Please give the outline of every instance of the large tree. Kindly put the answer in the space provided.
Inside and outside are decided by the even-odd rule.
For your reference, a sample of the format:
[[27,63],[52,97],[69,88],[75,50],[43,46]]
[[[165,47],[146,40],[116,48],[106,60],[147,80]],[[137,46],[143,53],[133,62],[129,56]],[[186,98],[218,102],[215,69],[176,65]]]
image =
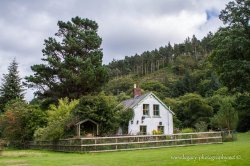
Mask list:
[[54,100],[65,97],[69,97],[71,99],[78,98],[82,95],[94,92],[99,91],[101,87],[107,80],[107,72],[102,63],[103,53],[100,47],[102,40],[97,34],[98,24],[94,21],[87,19],[83,19],[79,17],[76,17],[67,22],[58,21],[59,31],[55,34],[56,38],[49,37],[44,43],[45,47],[42,51],[44,57],[42,60],[46,63],[34,65],[30,68],[34,71],[34,75],[26,77],[28,87],[38,88],[36,94],[41,98],[51,98]]
[[215,68],[219,74],[222,81],[231,91],[238,91],[242,92],[246,91],[250,91],[250,46],[250,10],[250,0],[236,0],[228,3],[225,9],[221,11],[221,13],[219,17],[227,26],[219,30],[215,35],[213,41],[215,48],[212,54],[212,61]]
[[213,118],[211,118],[211,121],[213,125],[219,127],[221,129],[225,129],[225,128],[229,130],[233,130],[237,127],[238,119],[238,112],[234,109],[233,105],[234,99],[231,97],[226,97],[221,100],[219,111],[215,114]]
[[122,110],[124,109],[118,102],[114,96],[108,96],[101,92],[97,95],[93,96],[93,95],[84,96],[80,98],[79,104],[73,112],[75,116],[79,118],[80,119],[90,119],[95,121],[95,122],[99,123],[100,128],[99,129],[99,134],[102,135],[111,135],[116,133],[118,128],[119,127],[123,127],[125,132],[125,129],[129,121],[133,116],[133,111],[130,109],[126,110]]
[[24,96],[23,90],[24,92],[24,90],[21,83],[21,78],[19,77],[18,66],[18,65],[15,59],[14,59],[8,68],[8,74],[4,74],[3,77],[2,82],[3,82],[0,88],[0,112],[3,111],[4,108],[7,102],[12,101],[10,100],[20,99],[22,100]]

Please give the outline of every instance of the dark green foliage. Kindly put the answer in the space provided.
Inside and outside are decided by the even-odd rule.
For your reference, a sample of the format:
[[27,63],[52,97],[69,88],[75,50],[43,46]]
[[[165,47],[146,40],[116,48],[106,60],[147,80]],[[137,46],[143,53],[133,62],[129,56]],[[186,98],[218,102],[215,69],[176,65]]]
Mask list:
[[[186,59],[187,63],[191,69],[195,68],[196,63],[194,63],[191,61],[202,59],[203,56],[211,51],[212,47],[210,44],[212,33],[209,33],[207,36],[200,40],[198,40],[194,34],[190,40],[189,36],[183,43],[177,44],[173,46],[169,43],[165,46],[151,51],[146,51],[139,55],[138,54],[128,57],[127,55],[124,60],[114,60],[107,66],[109,69],[109,75],[112,77],[117,77],[130,74],[135,74],[139,76],[149,74],[159,70],[173,63],[179,57]],[[174,66],[174,70],[180,74],[184,74],[186,70],[184,63],[182,65],[178,65]]]
[[[223,22],[224,24],[228,24],[231,26],[237,25],[238,26],[243,27],[246,31],[249,30],[250,12],[250,1],[248,0],[234,0],[236,1],[232,1],[227,4],[225,9],[221,11],[221,13],[219,17]],[[250,33],[250,31],[247,32]]]
[[[202,121],[202,122],[209,123],[209,118],[212,117],[213,113],[213,108],[210,106],[208,104],[205,99],[203,99],[200,95],[189,93],[177,98],[175,102],[171,102],[169,103],[172,108],[176,114],[177,117],[181,122],[180,128],[186,127],[190,127],[194,128],[196,124]],[[169,101],[164,101],[167,102]]]
[[250,130],[250,96],[248,95],[240,95],[236,100],[237,105],[236,109],[238,110],[239,120],[238,126],[237,129],[238,131],[245,132]]
[[197,68],[197,64],[198,64],[196,59],[194,58],[196,57],[188,56],[180,56],[175,59],[173,68],[173,72],[178,75],[184,75],[186,72],[191,71]]
[[19,76],[18,69],[18,65],[15,59],[14,59],[8,68],[8,74],[4,74],[2,80],[3,82],[0,88],[0,113],[3,112],[4,108],[7,103],[8,102],[12,100],[18,99],[22,100],[24,96],[23,90],[24,91],[23,87],[21,83],[21,79]]
[[120,126],[122,130],[122,134],[128,134],[128,124],[130,120],[134,117],[134,112],[133,110],[129,108],[130,109],[123,110],[119,112]]
[[250,84],[249,86],[250,78],[250,32],[250,27],[249,23],[250,19],[250,2],[247,0],[237,0],[234,2],[229,2],[226,9],[221,11],[220,19],[225,23],[229,24],[228,26],[219,30],[215,35],[213,41],[215,48],[212,55],[212,60],[213,64],[217,71],[220,75],[220,78],[227,87],[232,91],[244,92],[245,91],[250,91]]
[[0,117],[0,129],[2,132],[2,137],[7,139],[9,141],[15,146],[19,146],[17,147],[23,146],[29,141],[33,140],[33,135],[35,131],[38,127],[44,126],[46,122],[46,114],[38,108],[36,106],[30,105],[27,104],[22,101],[18,100],[13,100],[7,104],[5,108],[5,112]]
[[114,95],[118,95],[123,92],[127,94],[132,94],[132,90],[133,90],[132,88],[134,83],[135,83],[133,79],[129,77],[122,77],[120,78],[116,78],[110,81],[106,84],[105,89],[107,93],[110,93]]
[[175,97],[181,96],[185,94],[186,93],[191,93],[196,91],[196,86],[197,88],[196,83],[197,85],[195,78],[190,75],[187,71],[183,78],[177,81],[174,87],[174,89],[172,93],[172,96]]
[[147,91],[154,92],[157,96],[161,98],[166,98],[164,97],[170,96],[170,90],[164,85],[162,83],[158,81],[147,81],[149,82],[144,82],[140,84],[140,88],[141,88],[145,91]]
[[200,94],[205,97],[212,96],[214,91],[218,90],[220,86],[220,83],[218,77],[213,73],[211,73],[211,77],[207,77],[206,79],[200,81],[198,85],[197,84],[199,93]]
[[234,104],[234,98],[230,97],[226,97],[221,99],[219,111],[211,118],[211,122],[214,127],[218,127],[219,129],[223,129],[232,130],[236,129],[238,121],[238,113],[233,106]]
[[98,26],[96,22],[88,19],[83,19],[79,17],[76,17],[67,22],[58,21],[59,31],[55,34],[56,38],[49,37],[44,43],[45,47],[42,52],[44,57],[42,60],[45,62],[44,64],[34,65],[30,68],[36,73],[32,76],[26,77],[28,87],[38,88],[37,95],[41,98],[50,98],[55,101],[60,98],[67,97],[71,99],[79,98],[82,95],[100,91],[102,86],[107,80],[107,72],[105,68],[102,64],[103,53],[100,47],[102,40],[97,34]]
[[127,94],[123,92],[118,95],[117,94],[117,99],[120,103],[121,102],[123,101],[131,98],[131,96],[127,95]]
[[207,36],[204,37],[201,41],[202,48],[204,49],[204,53],[206,54],[210,53],[213,49],[213,46],[211,42],[213,37],[213,33],[211,32],[210,31],[207,35]]
[[[89,119],[90,119],[96,122],[100,125],[100,135],[110,135],[115,134],[119,126],[120,126],[121,120],[124,121],[123,117],[120,116],[124,114],[122,113],[123,107],[118,105],[119,104],[114,96],[106,96],[104,93],[100,93],[100,94],[93,96],[90,95],[81,97],[80,100],[79,104],[74,111],[74,115],[80,119],[82,120]],[[128,118],[127,120],[126,119],[128,125]]]

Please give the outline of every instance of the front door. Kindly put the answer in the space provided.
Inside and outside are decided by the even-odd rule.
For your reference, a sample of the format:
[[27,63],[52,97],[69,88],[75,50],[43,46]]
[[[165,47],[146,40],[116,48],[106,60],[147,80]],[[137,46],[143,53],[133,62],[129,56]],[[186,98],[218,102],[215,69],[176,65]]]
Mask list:
[[140,134],[142,135],[146,135],[147,133],[147,126],[140,126]]

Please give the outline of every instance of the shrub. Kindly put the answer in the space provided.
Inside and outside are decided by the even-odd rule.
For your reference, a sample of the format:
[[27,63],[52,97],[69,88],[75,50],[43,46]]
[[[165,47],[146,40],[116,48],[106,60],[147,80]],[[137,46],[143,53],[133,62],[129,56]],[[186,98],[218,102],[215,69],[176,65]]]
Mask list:
[[26,103],[20,100],[16,100],[9,102],[5,108],[5,112],[0,117],[0,130],[2,130],[2,136],[8,140],[12,146],[16,147],[20,147],[24,146],[27,141],[31,141],[33,138],[34,131],[38,128],[42,126],[46,123],[45,113],[39,109],[35,106],[29,105]]
[[208,124],[206,122],[202,121],[198,122],[195,124],[195,127],[198,132],[202,132],[207,131]]
[[193,133],[194,131],[194,129],[192,128],[185,128],[181,130],[181,133]]
[[153,130],[152,133],[154,135],[159,135],[164,133],[160,130]]
[[61,138],[65,135],[67,127],[67,125],[69,122],[73,117],[71,113],[72,111],[76,106],[79,102],[78,100],[73,100],[70,102],[68,98],[64,98],[59,100],[59,106],[51,105],[49,110],[48,111],[48,125],[44,128],[40,128],[35,131],[34,136],[36,140],[48,140],[55,141]]

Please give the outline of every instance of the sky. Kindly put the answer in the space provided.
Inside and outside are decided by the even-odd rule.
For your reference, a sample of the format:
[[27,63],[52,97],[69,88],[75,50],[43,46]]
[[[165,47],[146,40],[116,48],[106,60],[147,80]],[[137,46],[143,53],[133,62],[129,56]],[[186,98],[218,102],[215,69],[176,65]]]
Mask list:
[[[58,29],[57,24],[58,20],[68,21],[73,17],[78,16],[95,20],[99,26],[98,33],[103,41],[101,46],[104,55],[103,61],[106,65],[114,59],[121,59],[126,56],[130,56],[167,45],[169,41],[171,44],[183,42],[189,36],[195,35],[199,39],[205,36],[209,31],[214,32],[223,24],[218,18],[220,12],[230,0],[35,0],[0,0],[0,86],[2,83],[3,74],[7,74],[7,69],[11,61],[15,58],[19,65],[19,73],[22,78],[29,75],[33,74],[30,67],[35,64],[44,63],[41,61],[42,55],[42,50],[44,47],[44,39],[54,36]],[[27,89],[25,96],[27,102],[33,98],[33,90]]]

